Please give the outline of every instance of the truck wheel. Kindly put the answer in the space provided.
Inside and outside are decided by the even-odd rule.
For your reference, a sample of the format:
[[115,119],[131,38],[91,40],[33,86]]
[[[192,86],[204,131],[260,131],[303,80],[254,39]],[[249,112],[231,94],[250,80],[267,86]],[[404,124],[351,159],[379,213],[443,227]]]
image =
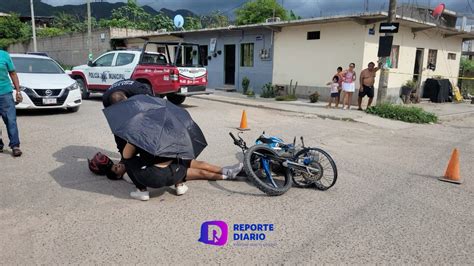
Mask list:
[[78,83],[79,84],[82,96],[82,99],[88,99],[90,95],[90,93],[87,88],[83,79],[81,78],[77,78],[76,80]]
[[179,95],[175,94],[167,94],[167,99],[174,104],[179,105],[183,103],[185,101],[186,97],[186,96]]

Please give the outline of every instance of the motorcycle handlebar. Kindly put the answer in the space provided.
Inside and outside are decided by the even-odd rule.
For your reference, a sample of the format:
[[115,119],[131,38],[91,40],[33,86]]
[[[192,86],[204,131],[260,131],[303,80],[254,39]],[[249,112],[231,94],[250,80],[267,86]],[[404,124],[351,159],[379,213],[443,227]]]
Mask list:
[[237,138],[234,136],[232,132],[229,132],[229,134],[232,138],[234,141],[234,142],[238,142]]

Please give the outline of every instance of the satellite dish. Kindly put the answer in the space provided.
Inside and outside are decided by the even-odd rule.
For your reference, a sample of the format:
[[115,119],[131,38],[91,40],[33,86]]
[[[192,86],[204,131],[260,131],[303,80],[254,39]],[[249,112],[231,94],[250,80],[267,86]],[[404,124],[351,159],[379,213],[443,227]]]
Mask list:
[[184,25],[184,20],[183,16],[179,15],[176,15],[174,18],[174,26],[179,29],[183,27]]
[[445,9],[445,5],[446,4],[442,3],[435,7],[435,8],[432,13],[432,16],[435,18],[439,18],[441,16]]

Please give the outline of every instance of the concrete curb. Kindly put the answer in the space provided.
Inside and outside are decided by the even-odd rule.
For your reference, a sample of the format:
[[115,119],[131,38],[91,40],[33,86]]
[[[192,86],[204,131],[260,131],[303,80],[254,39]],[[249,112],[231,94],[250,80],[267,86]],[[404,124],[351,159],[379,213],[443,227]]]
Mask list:
[[[344,117],[339,117],[327,115],[302,112],[300,112],[286,109],[267,106],[256,103],[248,103],[239,101],[235,101],[227,100],[219,98],[213,98],[201,96],[194,96],[192,97],[210,101],[226,103],[236,105],[250,107],[259,108],[269,110],[281,111],[293,113],[298,114],[310,115],[324,119],[328,119],[341,121],[358,122],[354,118]],[[220,97],[227,97],[225,96],[217,96]]]

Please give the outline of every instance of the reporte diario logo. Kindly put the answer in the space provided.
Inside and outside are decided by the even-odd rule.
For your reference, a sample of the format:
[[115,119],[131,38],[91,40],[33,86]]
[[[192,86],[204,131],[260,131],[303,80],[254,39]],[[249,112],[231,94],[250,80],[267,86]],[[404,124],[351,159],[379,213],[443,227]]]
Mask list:
[[[275,244],[267,241],[267,235],[273,233],[274,229],[274,224],[232,224],[234,225],[230,228],[233,229],[232,235],[233,245],[236,246],[274,246]],[[207,221],[202,224],[200,237],[198,241],[210,245],[222,246],[227,244],[229,236],[229,227],[225,221]]]
[[200,237],[198,241],[203,243],[206,244],[212,245],[221,246],[225,245],[227,243],[228,235],[228,228],[227,224],[223,221],[206,221],[208,222],[204,222],[201,226],[201,233]]

